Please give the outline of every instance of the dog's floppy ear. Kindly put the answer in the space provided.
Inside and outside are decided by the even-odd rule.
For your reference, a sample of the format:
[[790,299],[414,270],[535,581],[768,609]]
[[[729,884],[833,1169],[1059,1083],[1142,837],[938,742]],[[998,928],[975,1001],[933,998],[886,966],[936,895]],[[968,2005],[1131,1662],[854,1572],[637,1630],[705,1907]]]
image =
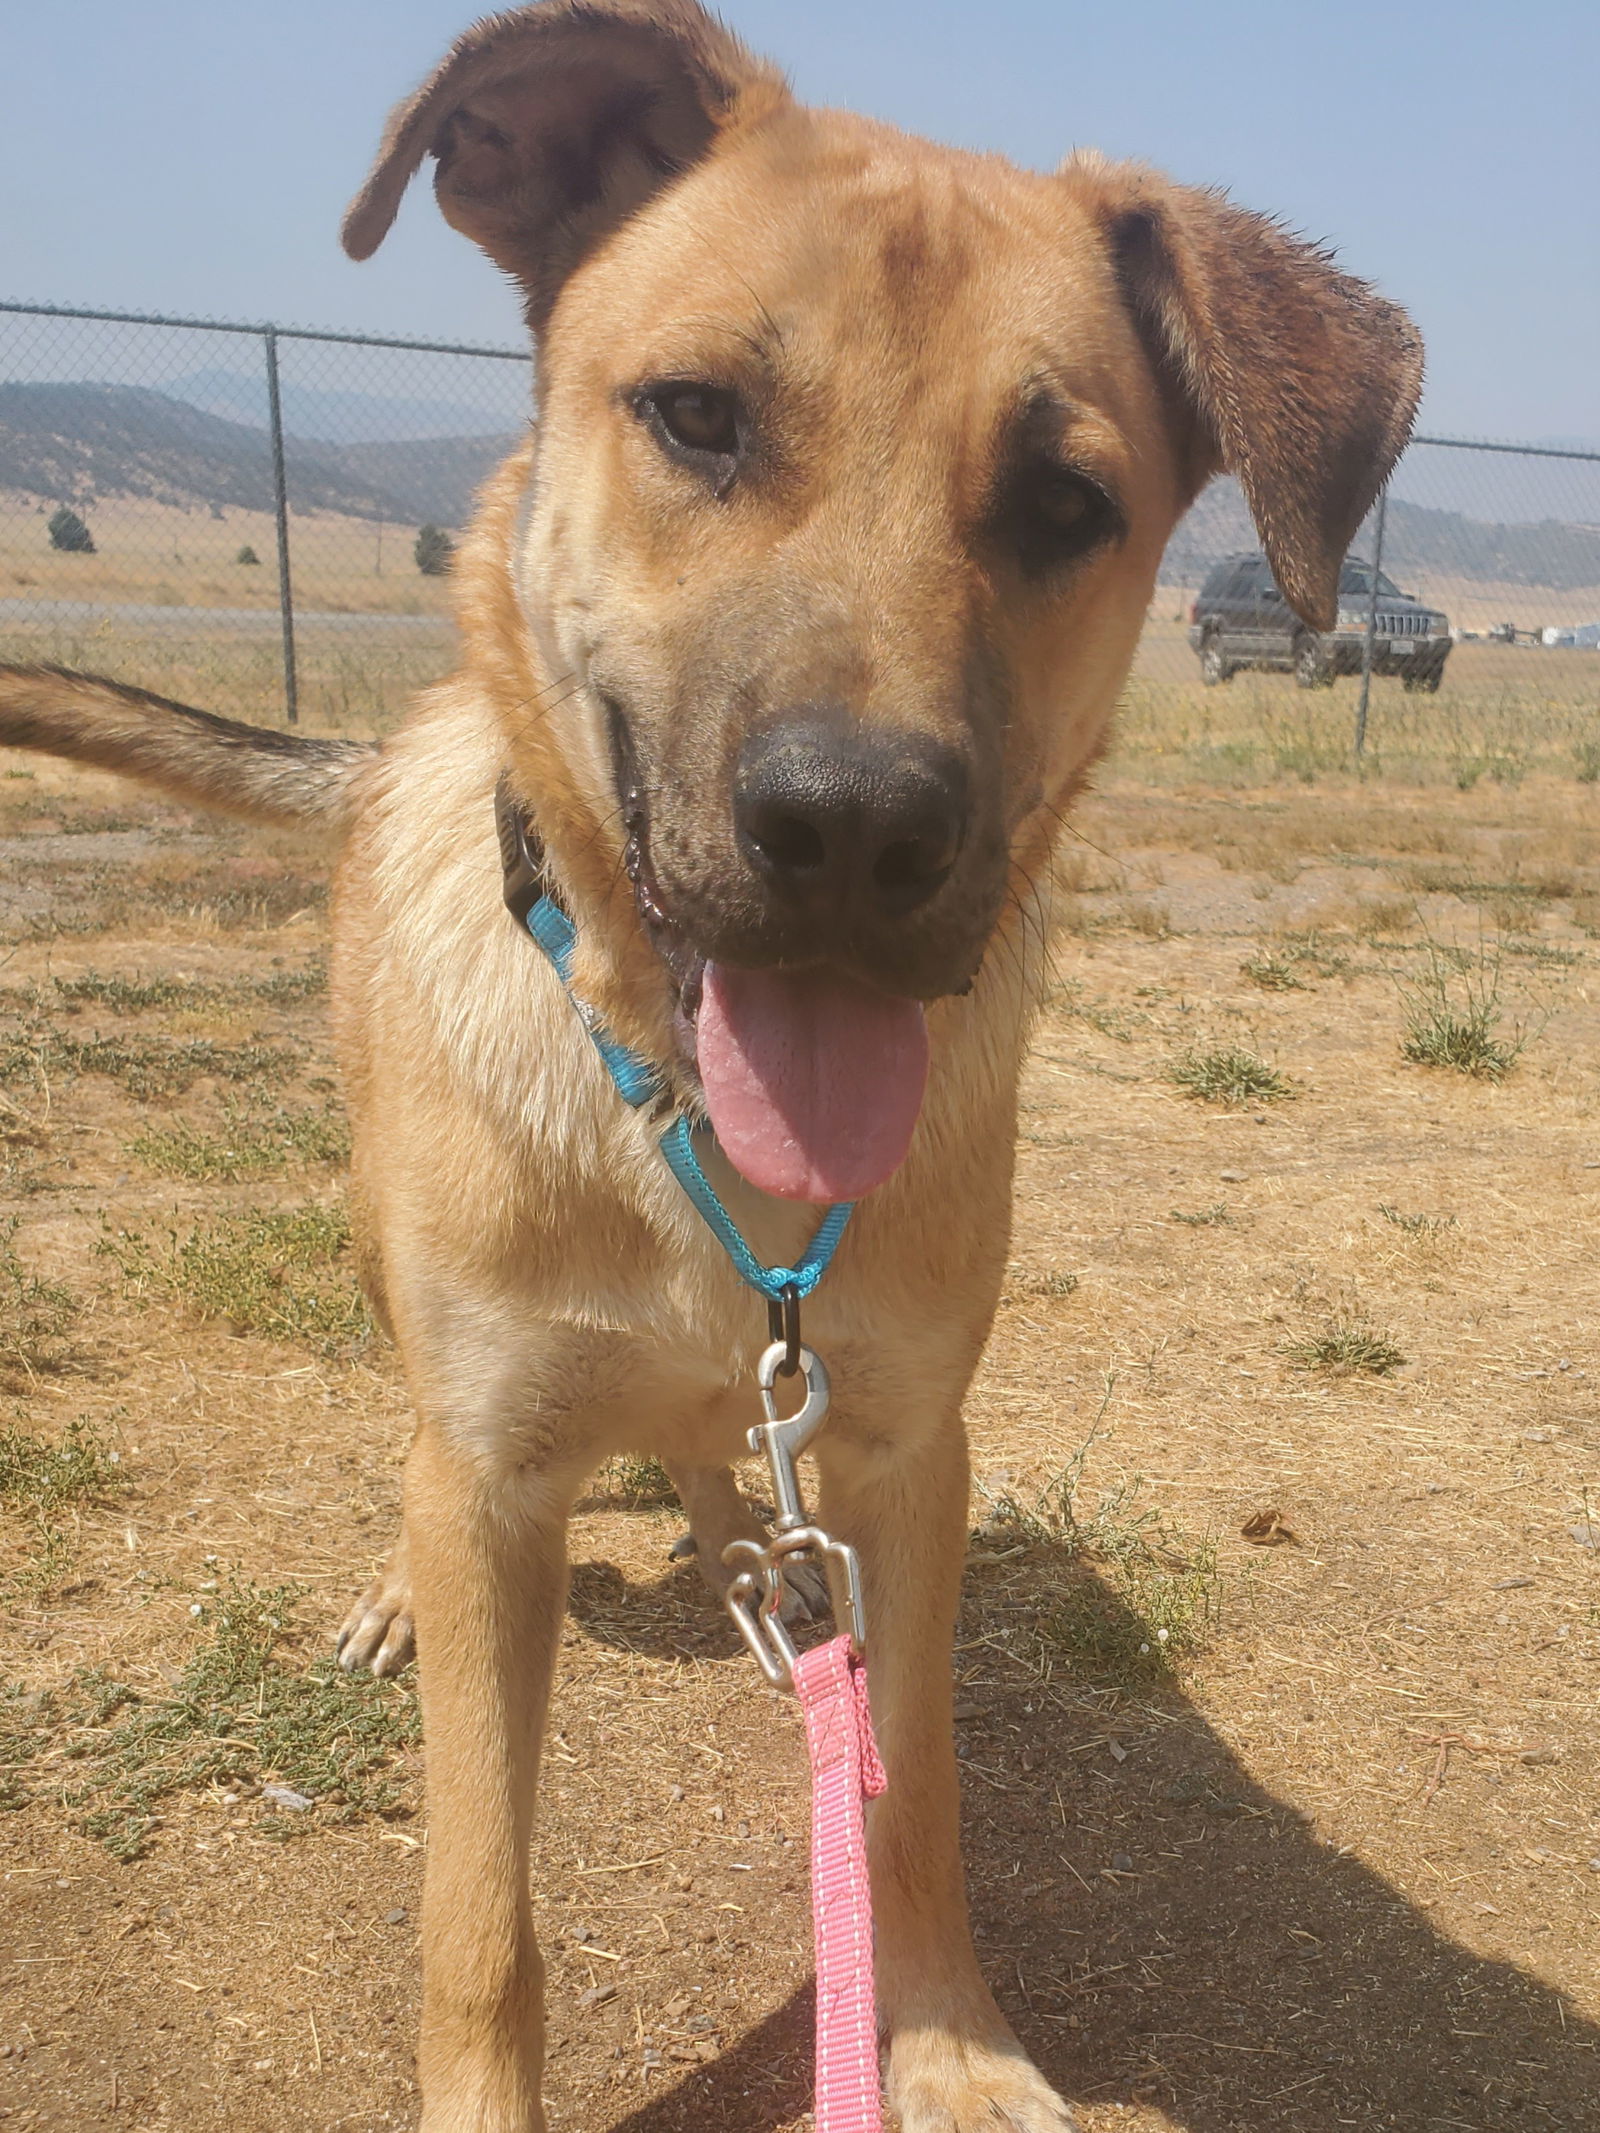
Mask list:
[[1214,193],[1175,186],[1145,171],[1067,167],[1095,186],[1119,282],[1161,379],[1194,491],[1221,468],[1238,476],[1280,587],[1295,610],[1316,628],[1333,626],[1339,574],[1345,552],[1409,436],[1422,381],[1422,342],[1406,313],[1334,267],[1325,253]]
[[774,108],[787,94],[782,79],[692,0],[542,0],[539,4],[485,18],[460,38],[430,80],[391,115],[376,164],[344,220],[343,246],[354,259],[369,258],[389,231],[405,189],[428,154],[437,158],[436,192],[443,215],[525,286],[534,323],[541,323],[562,281],[589,248],[707,150],[723,127]]

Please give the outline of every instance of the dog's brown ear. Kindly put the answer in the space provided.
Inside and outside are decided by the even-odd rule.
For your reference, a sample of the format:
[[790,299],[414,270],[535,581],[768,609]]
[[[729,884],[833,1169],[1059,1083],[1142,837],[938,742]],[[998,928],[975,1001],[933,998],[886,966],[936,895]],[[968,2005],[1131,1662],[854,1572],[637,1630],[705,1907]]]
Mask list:
[[1295,610],[1315,628],[1329,628],[1335,620],[1339,571],[1345,552],[1409,436],[1422,381],[1422,341],[1405,312],[1333,266],[1327,254],[1216,194],[1172,185],[1144,171],[1068,168],[1096,188],[1119,282],[1156,366],[1194,491],[1221,468],[1238,476],[1280,587]]
[[525,286],[534,323],[541,323],[562,281],[588,249],[709,148],[722,128],[775,107],[787,94],[781,75],[758,60],[693,0],[542,0],[539,4],[488,17],[462,36],[429,81],[392,114],[376,163],[342,226],[344,248],[355,259],[371,257],[393,223],[402,195],[428,154],[437,158],[436,192],[443,215]]

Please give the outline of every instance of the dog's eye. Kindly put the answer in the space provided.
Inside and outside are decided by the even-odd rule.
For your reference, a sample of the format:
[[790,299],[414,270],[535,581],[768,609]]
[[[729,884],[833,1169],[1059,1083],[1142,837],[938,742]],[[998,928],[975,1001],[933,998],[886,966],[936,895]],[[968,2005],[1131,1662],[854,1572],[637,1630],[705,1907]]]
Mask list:
[[1002,515],[1026,571],[1038,575],[1079,557],[1122,530],[1121,515],[1109,495],[1088,476],[1058,464],[1042,463],[1017,470]]
[[712,387],[688,386],[670,389],[656,396],[656,405],[661,421],[674,440],[688,449],[719,454],[734,453],[738,444],[737,405],[733,393]]
[[699,383],[675,383],[647,388],[639,397],[638,407],[667,448],[700,464],[734,461],[740,450],[740,405],[737,396],[728,389]]
[[1041,520],[1066,534],[1078,529],[1093,510],[1096,499],[1086,484],[1072,476],[1053,472],[1039,481],[1035,494],[1035,507]]

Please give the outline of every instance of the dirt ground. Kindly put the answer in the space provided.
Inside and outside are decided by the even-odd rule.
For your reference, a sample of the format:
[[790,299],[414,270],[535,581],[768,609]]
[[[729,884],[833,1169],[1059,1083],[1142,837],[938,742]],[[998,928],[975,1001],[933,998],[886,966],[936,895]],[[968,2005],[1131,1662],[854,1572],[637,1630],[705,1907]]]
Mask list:
[[[1594,1237],[1600,1206],[1600,865],[1593,785],[1155,787],[1113,775],[1083,810],[1061,897],[1060,976],[1027,1073],[1012,1281],[971,1407],[975,1537],[958,1661],[970,1876],[981,1951],[1002,2005],[1091,2133],[1593,2128],[1600,2124],[1600,1381]],[[0,2124],[12,2128],[324,2133],[415,2124],[416,1918],[426,1831],[411,1690],[329,1682],[327,1641],[393,1527],[408,1414],[391,1356],[360,1334],[339,1244],[338,1126],[322,999],[323,861],[309,845],[210,826],[102,780],[0,756],[0,1238],[0,1587]],[[678,1520],[639,1474],[602,1475],[573,1532],[573,1587],[532,1873],[552,2009],[549,2102],[556,2127],[769,2133],[809,2110],[805,1808],[795,1712],[763,1688],[692,1570],[667,1563]],[[1497,1081],[1403,1058],[1406,1020],[1459,995],[1521,1052]],[[1239,1103],[1201,1101],[1171,1074],[1243,1050],[1267,1069]]]

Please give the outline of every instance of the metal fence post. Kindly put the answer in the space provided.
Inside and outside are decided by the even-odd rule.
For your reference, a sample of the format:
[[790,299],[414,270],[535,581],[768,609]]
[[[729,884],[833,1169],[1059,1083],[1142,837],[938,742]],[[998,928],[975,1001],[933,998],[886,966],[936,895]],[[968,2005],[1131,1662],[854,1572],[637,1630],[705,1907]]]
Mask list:
[[1363,648],[1361,686],[1354,742],[1354,753],[1359,758],[1364,752],[1367,731],[1370,688],[1377,612],[1379,575],[1382,560],[1387,500],[1387,483],[1379,493],[1371,572],[1367,620]]
[[298,723],[298,702],[296,656],[290,559],[286,470],[276,330],[269,326],[263,331],[275,497],[277,551],[284,687],[287,720],[290,725]]

